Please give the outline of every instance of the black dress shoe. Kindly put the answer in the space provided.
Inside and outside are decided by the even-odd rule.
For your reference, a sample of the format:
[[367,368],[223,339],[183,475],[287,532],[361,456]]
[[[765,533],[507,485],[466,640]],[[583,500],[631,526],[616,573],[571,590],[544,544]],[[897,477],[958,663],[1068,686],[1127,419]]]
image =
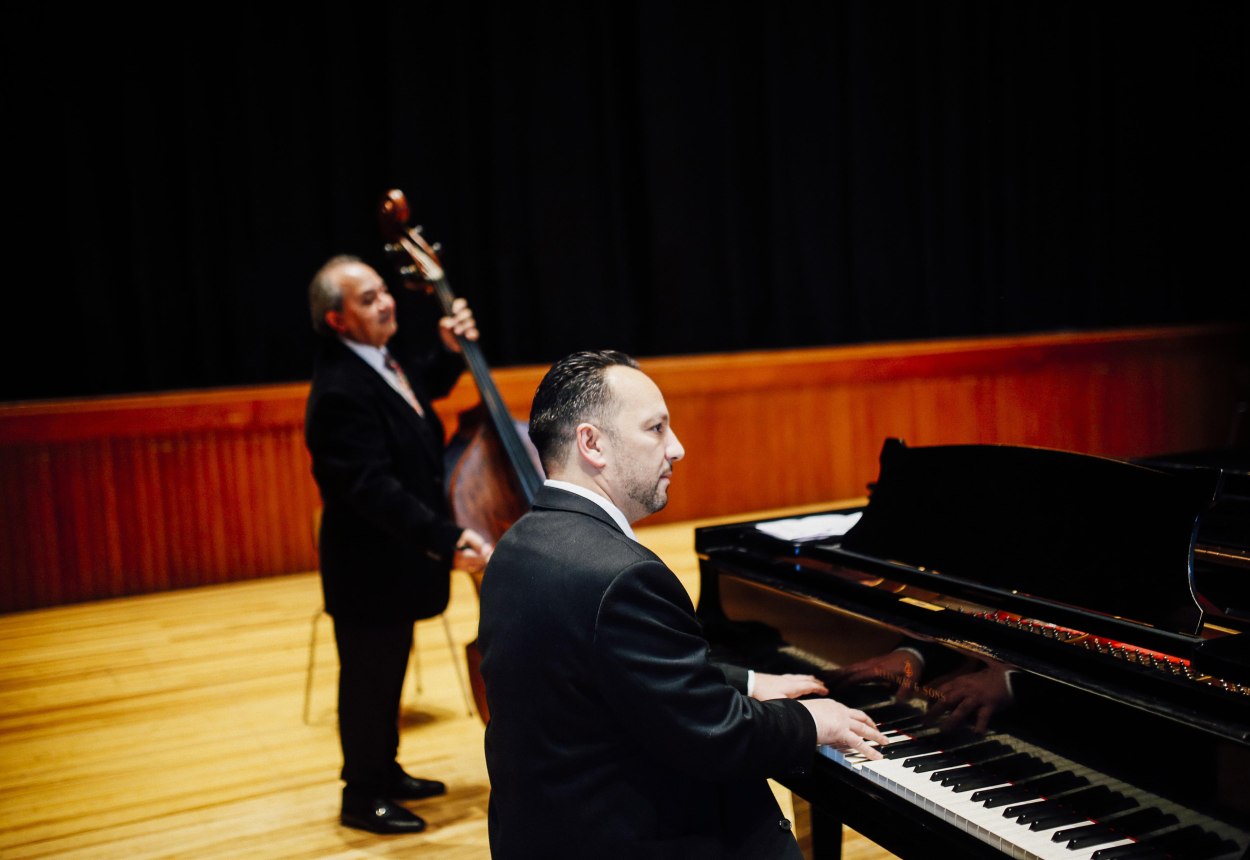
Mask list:
[[425,821],[407,809],[384,798],[376,798],[366,803],[345,804],[342,810],[340,821],[345,826],[380,834],[410,834],[422,832],[426,826]]
[[446,793],[446,785],[440,781],[417,778],[404,773],[391,787],[386,794],[390,798],[398,800],[415,800],[442,795]]

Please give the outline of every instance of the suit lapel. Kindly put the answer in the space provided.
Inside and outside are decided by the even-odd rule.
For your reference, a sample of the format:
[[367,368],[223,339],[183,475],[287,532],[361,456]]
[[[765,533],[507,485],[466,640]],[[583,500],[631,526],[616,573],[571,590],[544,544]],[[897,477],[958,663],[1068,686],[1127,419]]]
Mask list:
[[[419,415],[409,402],[360,356],[342,344],[338,343],[344,359],[362,385],[372,387],[382,405],[401,421],[410,424],[420,442],[421,447],[431,465],[437,467],[436,472],[442,468],[443,447],[441,434],[441,423],[437,429],[430,420]],[[414,391],[428,417],[434,415],[433,408],[414,387]]]

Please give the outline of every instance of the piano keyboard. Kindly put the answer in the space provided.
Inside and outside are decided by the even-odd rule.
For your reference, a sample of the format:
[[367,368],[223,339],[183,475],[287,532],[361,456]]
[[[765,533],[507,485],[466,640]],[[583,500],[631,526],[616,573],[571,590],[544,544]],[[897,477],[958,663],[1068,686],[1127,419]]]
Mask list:
[[977,736],[966,733],[939,735],[931,729],[919,730],[919,711],[906,705],[888,705],[881,709],[869,709],[891,742],[881,749],[886,758],[877,762],[822,746],[819,752],[830,760],[987,843],[1008,856],[1022,860],[1100,860],[1172,858],[1208,858],[1212,860],[1236,860],[1245,856],[1250,836],[1227,825],[1013,737],[993,733]]

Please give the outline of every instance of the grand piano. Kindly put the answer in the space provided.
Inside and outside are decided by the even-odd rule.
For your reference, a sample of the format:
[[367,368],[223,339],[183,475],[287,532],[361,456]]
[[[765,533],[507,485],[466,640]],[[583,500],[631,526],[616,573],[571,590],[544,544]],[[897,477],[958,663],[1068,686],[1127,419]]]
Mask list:
[[[1037,858],[1245,858],[1250,848],[1250,511],[1250,475],[1209,463],[1131,462],[1038,448],[986,445],[914,447],[889,438],[865,505],[792,521],[744,522],[695,529],[701,577],[698,611],[716,658],[774,672],[812,672],[826,679],[835,698],[868,711],[892,739],[879,763],[823,748],[808,773],[781,780],[811,807],[813,856],[839,857],[843,822],[900,857]],[[986,690],[986,726],[955,718],[942,699],[967,690]],[[914,679],[886,672],[846,683],[855,667],[896,665],[907,654],[923,667]]]

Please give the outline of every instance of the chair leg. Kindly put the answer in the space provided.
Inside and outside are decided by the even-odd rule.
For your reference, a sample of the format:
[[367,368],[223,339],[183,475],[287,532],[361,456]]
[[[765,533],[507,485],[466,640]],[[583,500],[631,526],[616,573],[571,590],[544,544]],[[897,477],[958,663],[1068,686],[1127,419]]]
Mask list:
[[[462,694],[465,700],[467,709],[467,715],[472,716],[474,712],[473,698],[468,689],[464,673],[461,666],[452,635],[450,624],[445,614],[438,615],[442,623],[451,658],[452,665]],[[414,669],[414,683],[418,692],[423,692],[421,676],[418,641],[419,621],[414,626],[414,632],[412,658]]]
[[410,651],[414,677],[414,685],[418,695],[423,693],[419,644],[418,637],[418,623],[414,623],[412,646]]
[[473,700],[467,688],[465,678],[461,668],[459,656],[453,640],[449,622],[445,614],[439,616],[443,624],[453,666],[462,695],[466,701],[467,715],[471,717],[473,713]]
[[310,706],[314,675],[316,646],[319,621],[324,614],[324,609],[317,611],[312,618],[308,657],[308,663],[306,673],[306,681],[303,706],[303,720],[305,724],[310,724]]

